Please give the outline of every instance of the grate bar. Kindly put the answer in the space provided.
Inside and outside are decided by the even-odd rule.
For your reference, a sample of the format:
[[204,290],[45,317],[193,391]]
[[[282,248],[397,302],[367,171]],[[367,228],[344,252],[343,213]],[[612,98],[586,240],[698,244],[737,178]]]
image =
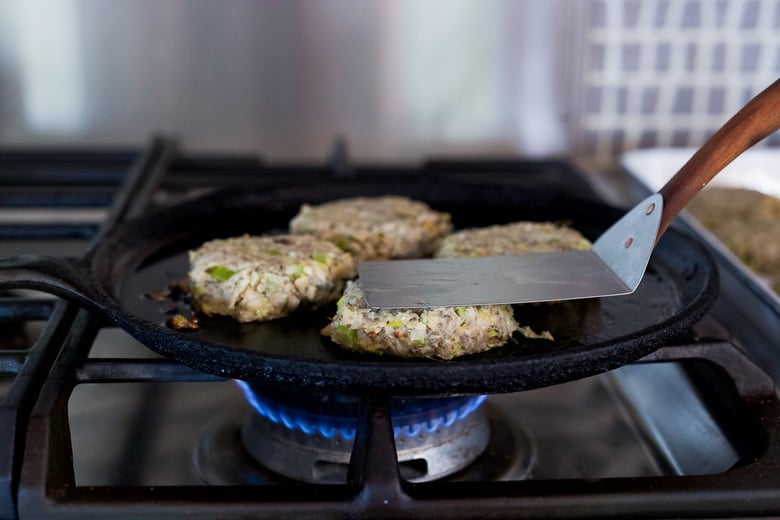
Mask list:
[[78,383],[139,382],[214,382],[227,380],[182,365],[176,362],[160,359],[141,360],[128,358],[103,358],[86,360],[82,365],[75,369],[75,378]]
[[[17,365],[18,371],[8,393],[0,406],[0,519],[17,518],[15,495],[23,470],[22,450],[26,447],[45,456],[45,460],[40,461],[47,468],[54,468],[62,478],[64,488],[73,487],[72,457],[67,419],[67,400],[72,388],[73,368],[87,353],[94,337],[96,319],[84,311],[77,315],[77,305],[59,301],[40,338],[23,364]],[[130,215],[140,212],[147,202],[149,190],[155,185],[163,169],[160,165],[165,164],[172,153],[172,145],[162,138],[156,138],[135,163],[131,172],[120,187],[110,214],[98,235],[91,231],[83,236],[97,238],[110,227]],[[37,434],[34,425],[53,421],[62,433],[60,451],[50,451],[51,446]],[[51,414],[43,417],[35,412],[46,394],[65,407],[51,407]],[[24,154],[11,155],[3,154],[3,161],[11,159],[23,162],[33,159]],[[99,179],[89,177],[93,172],[87,172],[86,183],[91,179],[99,184],[107,182],[104,174],[98,175]],[[43,313],[36,302],[20,312]],[[109,163],[117,158],[113,155],[108,155]],[[151,183],[151,187],[144,188],[143,183]],[[38,405],[32,406],[40,395]]]

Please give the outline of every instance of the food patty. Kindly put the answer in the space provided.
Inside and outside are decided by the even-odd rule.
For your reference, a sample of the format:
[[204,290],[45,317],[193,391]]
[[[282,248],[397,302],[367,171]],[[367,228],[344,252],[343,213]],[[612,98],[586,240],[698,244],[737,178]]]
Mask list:
[[512,307],[507,305],[434,308],[430,309],[376,310],[368,307],[363,291],[357,282],[349,281],[343,297],[338,301],[336,316],[324,332],[335,342],[351,350],[380,354],[389,354],[406,358],[451,359],[458,356],[480,352],[505,344],[519,326],[512,316]]
[[445,238],[435,253],[435,257],[469,257],[514,255],[526,253],[549,252],[590,249],[591,243],[576,230],[562,225],[543,222],[517,222],[509,224],[463,230],[452,234]]
[[696,195],[686,207],[706,227],[750,268],[758,274],[767,278],[774,291],[780,294],[780,199],[757,191],[747,189],[710,187]]
[[351,253],[357,261],[423,257],[431,255],[437,248],[442,238],[452,230],[449,214],[432,210],[427,204],[400,196],[345,198],[315,206],[304,204],[290,223],[290,231],[295,234],[308,234],[330,241],[343,250]]
[[[516,331],[527,338],[554,339],[548,331],[537,333],[527,326],[521,327],[513,316],[513,306],[507,305],[446,307],[427,309],[377,310],[368,307],[363,292],[358,283],[350,283],[338,305],[335,317],[326,331],[336,343],[353,350],[376,353],[388,353],[402,357],[421,357],[439,359],[451,359],[461,355],[477,353],[505,344]],[[460,231],[445,238],[435,256],[442,257],[467,257],[559,251],[590,248],[590,242],[574,229],[548,223],[520,222],[506,225]]]
[[203,314],[230,316],[242,322],[263,321],[286,316],[300,307],[312,307],[338,299],[346,279],[356,276],[356,266],[352,256],[329,242],[305,235],[253,236],[247,235],[240,237],[208,241],[189,254],[190,268],[188,275],[193,304]]

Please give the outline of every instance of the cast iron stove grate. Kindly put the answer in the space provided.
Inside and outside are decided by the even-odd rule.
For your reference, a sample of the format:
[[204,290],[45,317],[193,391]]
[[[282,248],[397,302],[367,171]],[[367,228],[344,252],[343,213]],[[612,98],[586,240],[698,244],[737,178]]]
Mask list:
[[[665,346],[641,361],[646,363],[701,359],[706,363],[693,363],[695,377],[714,394],[716,412],[738,418],[742,426],[726,432],[735,445],[744,446],[737,464],[729,471],[711,475],[592,480],[526,480],[494,482],[445,482],[411,483],[400,477],[386,399],[369,396],[360,399],[357,427],[345,485],[294,484],[269,486],[80,486],[73,473],[67,402],[76,385],[128,382],[219,381],[217,377],[204,374],[164,359],[94,359],[87,357],[96,335],[106,324],[94,316],[67,303],[55,303],[46,330],[24,361],[6,363],[7,372],[18,374],[1,412],[12,419],[13,432],[1,431],[12,443],[1,461],[7,502],[1,502],[3,516],[27,518],[103,518],[113,515],[136,517],[280,517],[416,517],[457,518],[486,517],[651,517],[744,516],[780,513],[779,405],[773,382],[728,343],[707,342]],[[256,160],[176,158],[169,143],[156,140],[137,162],[115,197],[108,221],[92,238],[120,221],[146,210],[150,202],[169,202],[182,193],[209,188],[209,172],[233,172],[219,177],[227,184],[240,183],[247,173],[260,174],[267,166]],[[279,168],[273,171],[286,180],[302,182],[331,171],[346,176],[366,173],[344,164],[342,152],[327,166]],[[533,163],[544,179],[560,176],[569,184],[582,182],[564,162]],[[493,161],[481,181],[498,183],[516,180],[513,161]],[[429,163],[422,169],[428,172],[461,170],[464,182],[474,181],[467,172],[486,164]],[[417,175],[419,168],[367,168],[375,174]],[[48,317],[51,305],[37,303],[20,311]]]

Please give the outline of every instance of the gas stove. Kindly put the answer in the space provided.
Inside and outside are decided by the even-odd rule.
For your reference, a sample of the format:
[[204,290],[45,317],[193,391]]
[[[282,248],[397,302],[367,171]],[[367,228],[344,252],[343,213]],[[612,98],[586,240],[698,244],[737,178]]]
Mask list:
[[[772,376],[780,360],[750,325],[733,319],[724,296],[699,324],[638,362],[595,376],[519,393],[415,397],[351,396],[251,384],[202,373],[157,355],[124,332],[76,305],[35,291],[0,292],[0,518],[195,517],[199,518],[356,517],[516,518],[643,517],[741,517],[780,514],[780,405]],[[336,145],[330,159],[317,164],[275,164],[250,156],[204,156],[182,153],[167,139],[157,138],[142,150],[9,150],[0,152],[0,247],[3,256],[27,254],[83,255],[89,245],[123,220],[188,200],[220,187],[244,187],[383,176],[440,177],[466,185],[523,186],[561,190],[597,200],[604,196],[587,172],[572,161],[507,159],[427,161],[419,164],[351,164],[343,142]],[[777,325],[780,317],[755,302],[754,314]]]

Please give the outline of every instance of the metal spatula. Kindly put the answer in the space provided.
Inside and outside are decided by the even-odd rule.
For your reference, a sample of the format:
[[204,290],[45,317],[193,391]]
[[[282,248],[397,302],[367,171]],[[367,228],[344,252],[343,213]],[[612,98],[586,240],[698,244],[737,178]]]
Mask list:
[[369,306],[375,308],[408,308],[523,303],[625,295],[635,291],[643,276],[654,247],[673,219],[682,209],[713,177],[742,152],[780,128],[780,79],[748,103],[705,143],[659,192],[641,202],[610,228],[594,243],[591,250],[473,258],[458,258],[364,262],[359,265],[359,278]]

